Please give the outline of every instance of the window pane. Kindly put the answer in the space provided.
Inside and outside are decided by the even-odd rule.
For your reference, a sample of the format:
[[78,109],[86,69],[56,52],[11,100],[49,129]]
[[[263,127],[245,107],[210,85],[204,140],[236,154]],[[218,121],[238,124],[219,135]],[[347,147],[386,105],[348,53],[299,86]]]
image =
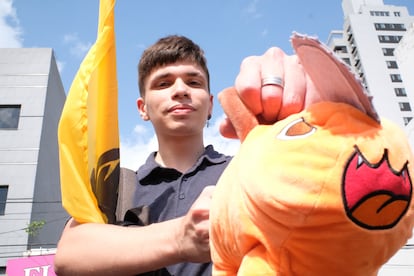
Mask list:
[[394,49],[392,48],[382,48],[384,56],[393,56]]
[[411,111],[411,107],[409,103],[407,102],[400,102],[399,104],[401,112],[402,111]]
[[405,89],[406,88],[394,88],[394,89],[396,96],[400,97],[403,96],[407,96]]
[[398,68],[397,62],[395,61],[386,61],[387,67],[388,68]]
[[402,82],[401,76],[398,74],[391,74],[390,77],[391,77],[391,81],[394,82]]
[[402,118],[404,119],[404,124],[407,125],[412,119],[412,117],[406,117]]
[[5,213],[6,199],[7,201],[8,186],[0,186],[0,215],[4,215]]
[[17,129],[20,115],[20,105],[0,105],[0,129]]

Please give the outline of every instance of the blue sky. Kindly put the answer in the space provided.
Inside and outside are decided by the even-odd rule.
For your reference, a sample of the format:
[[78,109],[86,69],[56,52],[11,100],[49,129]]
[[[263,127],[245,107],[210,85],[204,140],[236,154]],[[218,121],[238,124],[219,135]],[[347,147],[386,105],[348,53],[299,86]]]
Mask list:
[[[136,66],[143,49],[156,41],[159,37],[171,34],[180,34],[188,36],[196,42],[205,50],[211,75],[211,88],[214,95],[224,88],[232,85],[239,70],[239,66],[243,58],[249,55],[259,55],[272,46],[277,46],[292,54],[289,38],[293,31],[317,36],[325,43],[331,30],[342,29],[343,19],[341,0],[291,0],[287,1],[275,0],[216,0],[202,1],[178,0],[174,1],[162,0],[141,1],[125,0],[118,0],[116,4],[115,17],[117,52],[117,63],[119,90],[119,115],[121,142],[121,160],[122,165],[136,169],[145,159],[149,151],[154,150],[156,146],[151,125],[142,121],[138,115],[135,102],[138,95]],[[64,87],[67,92],[85,53],[96,39],[99,0],[0,0],[0,47],[45,47],[54,49]],[[206,131],[206,143],[213,143],[217,148],[230,154],[235,152],[237,144],[220,137],[217,130],[217,124],[222,118],[223,114],[217,100],[210,126]],[[408,6],[410,14],[414,14],[414,0],[384,0],[385,4]]]

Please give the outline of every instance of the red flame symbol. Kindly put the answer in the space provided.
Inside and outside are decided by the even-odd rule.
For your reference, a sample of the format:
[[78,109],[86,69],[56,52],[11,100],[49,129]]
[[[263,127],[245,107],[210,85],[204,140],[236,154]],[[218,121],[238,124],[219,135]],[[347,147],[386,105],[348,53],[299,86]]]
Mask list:
[[389,163],[388,154],[387,150],[385,150],[381,161],[376,164],[372,164],[364,158],[357,147],[345,168],[342,186],[342,193],[345,209],[348,216],[353,222],[362,227],[369,229],[385,229],[390,228],[397,224],[409,207],[412,195],[412,184],[407,167],[408,161],[399,172],[394,170]]

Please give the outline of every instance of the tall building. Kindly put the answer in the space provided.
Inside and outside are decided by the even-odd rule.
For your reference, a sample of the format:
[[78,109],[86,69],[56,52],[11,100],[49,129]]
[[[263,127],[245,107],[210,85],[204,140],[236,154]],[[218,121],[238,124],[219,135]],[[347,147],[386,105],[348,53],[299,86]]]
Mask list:
[[414,91],[411,89],[414,79],[407,76],[403,77],[400,71],[400,65],[394,52],[405,34],[414,21],[414,17],[410,16],[406,7],[385,5],[382,0],[343,0],[342,5],[344,16],[343,31],[333,31],[328,41],[328,45],[343,57],[363,82],[369,92],[374,98],[373,102],[380,116],[386,117],[404,128],[414,117]]
[[[395,53],[400,70],[401,74],[403,80],[407,91],[410,91],[407,96],[409,97],[411,102],[414,102],[414,95],[413,90],[414,92],[413,64],[414,66],[414,24],[411,25],[400,42],[395,51]],[[412,148],[414,149],[414,120],[411,120],[407,126],[406,131],[409,136]]]
[[18,257],[22,257],[24,252],[37,251],[41,249],[55,248],[64,224],[68,217],[61,205],[59,166],[57,136],[57,126],[65,100],[65,94],[52,49],[0,49],[0,203],[0,275],[4,274],[7,260]]
[[[388,118],[407,131],[411,145],[414,150],[414,80],[413,75],[414,53],[414,17],[410,16],[406,7],[387,5],[381,0],[342,0],[342,6],[344,14],[344,21],[343,30],[332,31],[327,42],[328,46],[341,58],[350,65],[351,69],[361,80],[373,98],[373,103],[380,116]],[[414,237],[380,270],[379,276],[394,275],[414,275]]]

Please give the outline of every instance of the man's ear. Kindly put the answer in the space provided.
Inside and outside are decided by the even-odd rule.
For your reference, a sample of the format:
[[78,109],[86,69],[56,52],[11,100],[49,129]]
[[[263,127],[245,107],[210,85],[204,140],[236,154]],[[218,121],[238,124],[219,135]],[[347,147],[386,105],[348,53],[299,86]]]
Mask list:
[[140,96],[137,100],[137,107],[141,117],[144,121],[148,121],[150,119],[148,114],[147,111],[146,105],[144,99],[141,97]]

